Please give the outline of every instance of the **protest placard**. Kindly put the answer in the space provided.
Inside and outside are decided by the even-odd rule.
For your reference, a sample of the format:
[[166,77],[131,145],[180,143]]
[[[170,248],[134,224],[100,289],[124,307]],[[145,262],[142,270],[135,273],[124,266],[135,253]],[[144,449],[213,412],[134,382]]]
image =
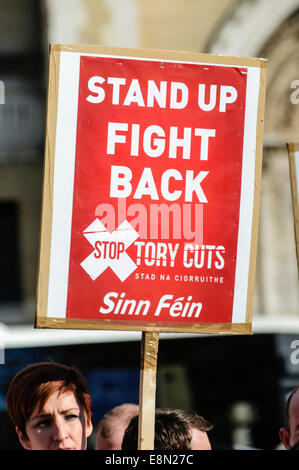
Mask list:
[[260,193],[266,60],[261,59],[228,57],[181,52],[120,49],[91,46],[51,45],[42,224],[36,322],[37,327],[63,328],[111,329],[201,332],[251,333],[252,312]]

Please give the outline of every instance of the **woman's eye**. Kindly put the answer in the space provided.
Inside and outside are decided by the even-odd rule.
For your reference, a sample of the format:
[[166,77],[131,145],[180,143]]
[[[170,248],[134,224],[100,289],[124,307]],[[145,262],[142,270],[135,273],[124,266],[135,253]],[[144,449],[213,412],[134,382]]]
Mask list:
[[79,415],[73,414],[69,414],[71,415],[66,415],[65,418],[67,420],[74,420],[79,418]]
[[36,424],[37,429],[38,428],[45,428],[49,426],[50,424],[50,420],[48,419],[40,421]]

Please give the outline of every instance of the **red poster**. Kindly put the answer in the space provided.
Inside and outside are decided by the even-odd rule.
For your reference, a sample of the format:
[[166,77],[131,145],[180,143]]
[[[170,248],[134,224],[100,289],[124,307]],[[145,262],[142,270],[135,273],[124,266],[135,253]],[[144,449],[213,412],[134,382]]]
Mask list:
[[[246,74],[241,68],[128,59],[82,57],[80,63],[79,95],[71,245],[69,269],[69,288],[66,313],[69,318],[103,319],[166,322],[231,322],[232,314],[241,187],[242,155],[246,90]],[[131,234],[126,247],[126,239],[131,228]]]

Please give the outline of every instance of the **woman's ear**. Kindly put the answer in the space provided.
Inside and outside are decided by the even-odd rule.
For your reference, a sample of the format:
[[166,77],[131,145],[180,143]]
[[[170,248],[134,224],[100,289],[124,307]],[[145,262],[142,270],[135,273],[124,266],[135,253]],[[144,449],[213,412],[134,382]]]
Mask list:
[[284,427],[280,429],[279,432],[280,439],[285,448],[288,450],[290,449],[289,440],[289,434],[288,430]]
[[21,430],[17,427],[15,428],[18,436],[20,442],[23,447],[27,450],[32,450],[31,447],[29,439],[26,437],[24,435]]
[[86,437],[88,437],[92,434],[93,428],[93,426],[90,418],[89,421],[87,418],[86,423]]

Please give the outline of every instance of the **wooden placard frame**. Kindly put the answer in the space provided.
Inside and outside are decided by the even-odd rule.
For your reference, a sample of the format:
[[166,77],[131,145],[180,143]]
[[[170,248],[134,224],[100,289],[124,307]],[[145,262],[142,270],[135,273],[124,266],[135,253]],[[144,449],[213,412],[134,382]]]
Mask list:
[[299,142],[288,142],[287,145],[289,160],[290,175],[290,179],[292,195],[293,210],[294,220],[294,228],[296,248],[297,263],[298,269],[298,275],[299,273]]
[[[229,57],[203,54],[168,51],[112,48],[98,46],[68,45],[62,45],[52,44],[50,48],[50,56],[47,121],[46,128],[43,201],[38,281],[37,288],[36,319],[35,327],[40,328],[93,329],[124,330],[131,330],[147,332],[178,332],[244,334],[252,334],[252,317],[257,241],[261,179],[263,136],[264,110],[265,105],[266,59]],[[257,105],[254,190],[251,239],[249,264],[245,321],[241,323],[181,323],[175,326],[170,322],[162,325],[154,322],[137,322],[102,320],[71,319],[59,317],[55,318],[47,316],[47,310],[51,246],[53,199],[54,171],[59,79],[60,61],[61,53],[91,54],[110,55],[151,59],[171,60],[255,68],[259,70],[259,91]]]

